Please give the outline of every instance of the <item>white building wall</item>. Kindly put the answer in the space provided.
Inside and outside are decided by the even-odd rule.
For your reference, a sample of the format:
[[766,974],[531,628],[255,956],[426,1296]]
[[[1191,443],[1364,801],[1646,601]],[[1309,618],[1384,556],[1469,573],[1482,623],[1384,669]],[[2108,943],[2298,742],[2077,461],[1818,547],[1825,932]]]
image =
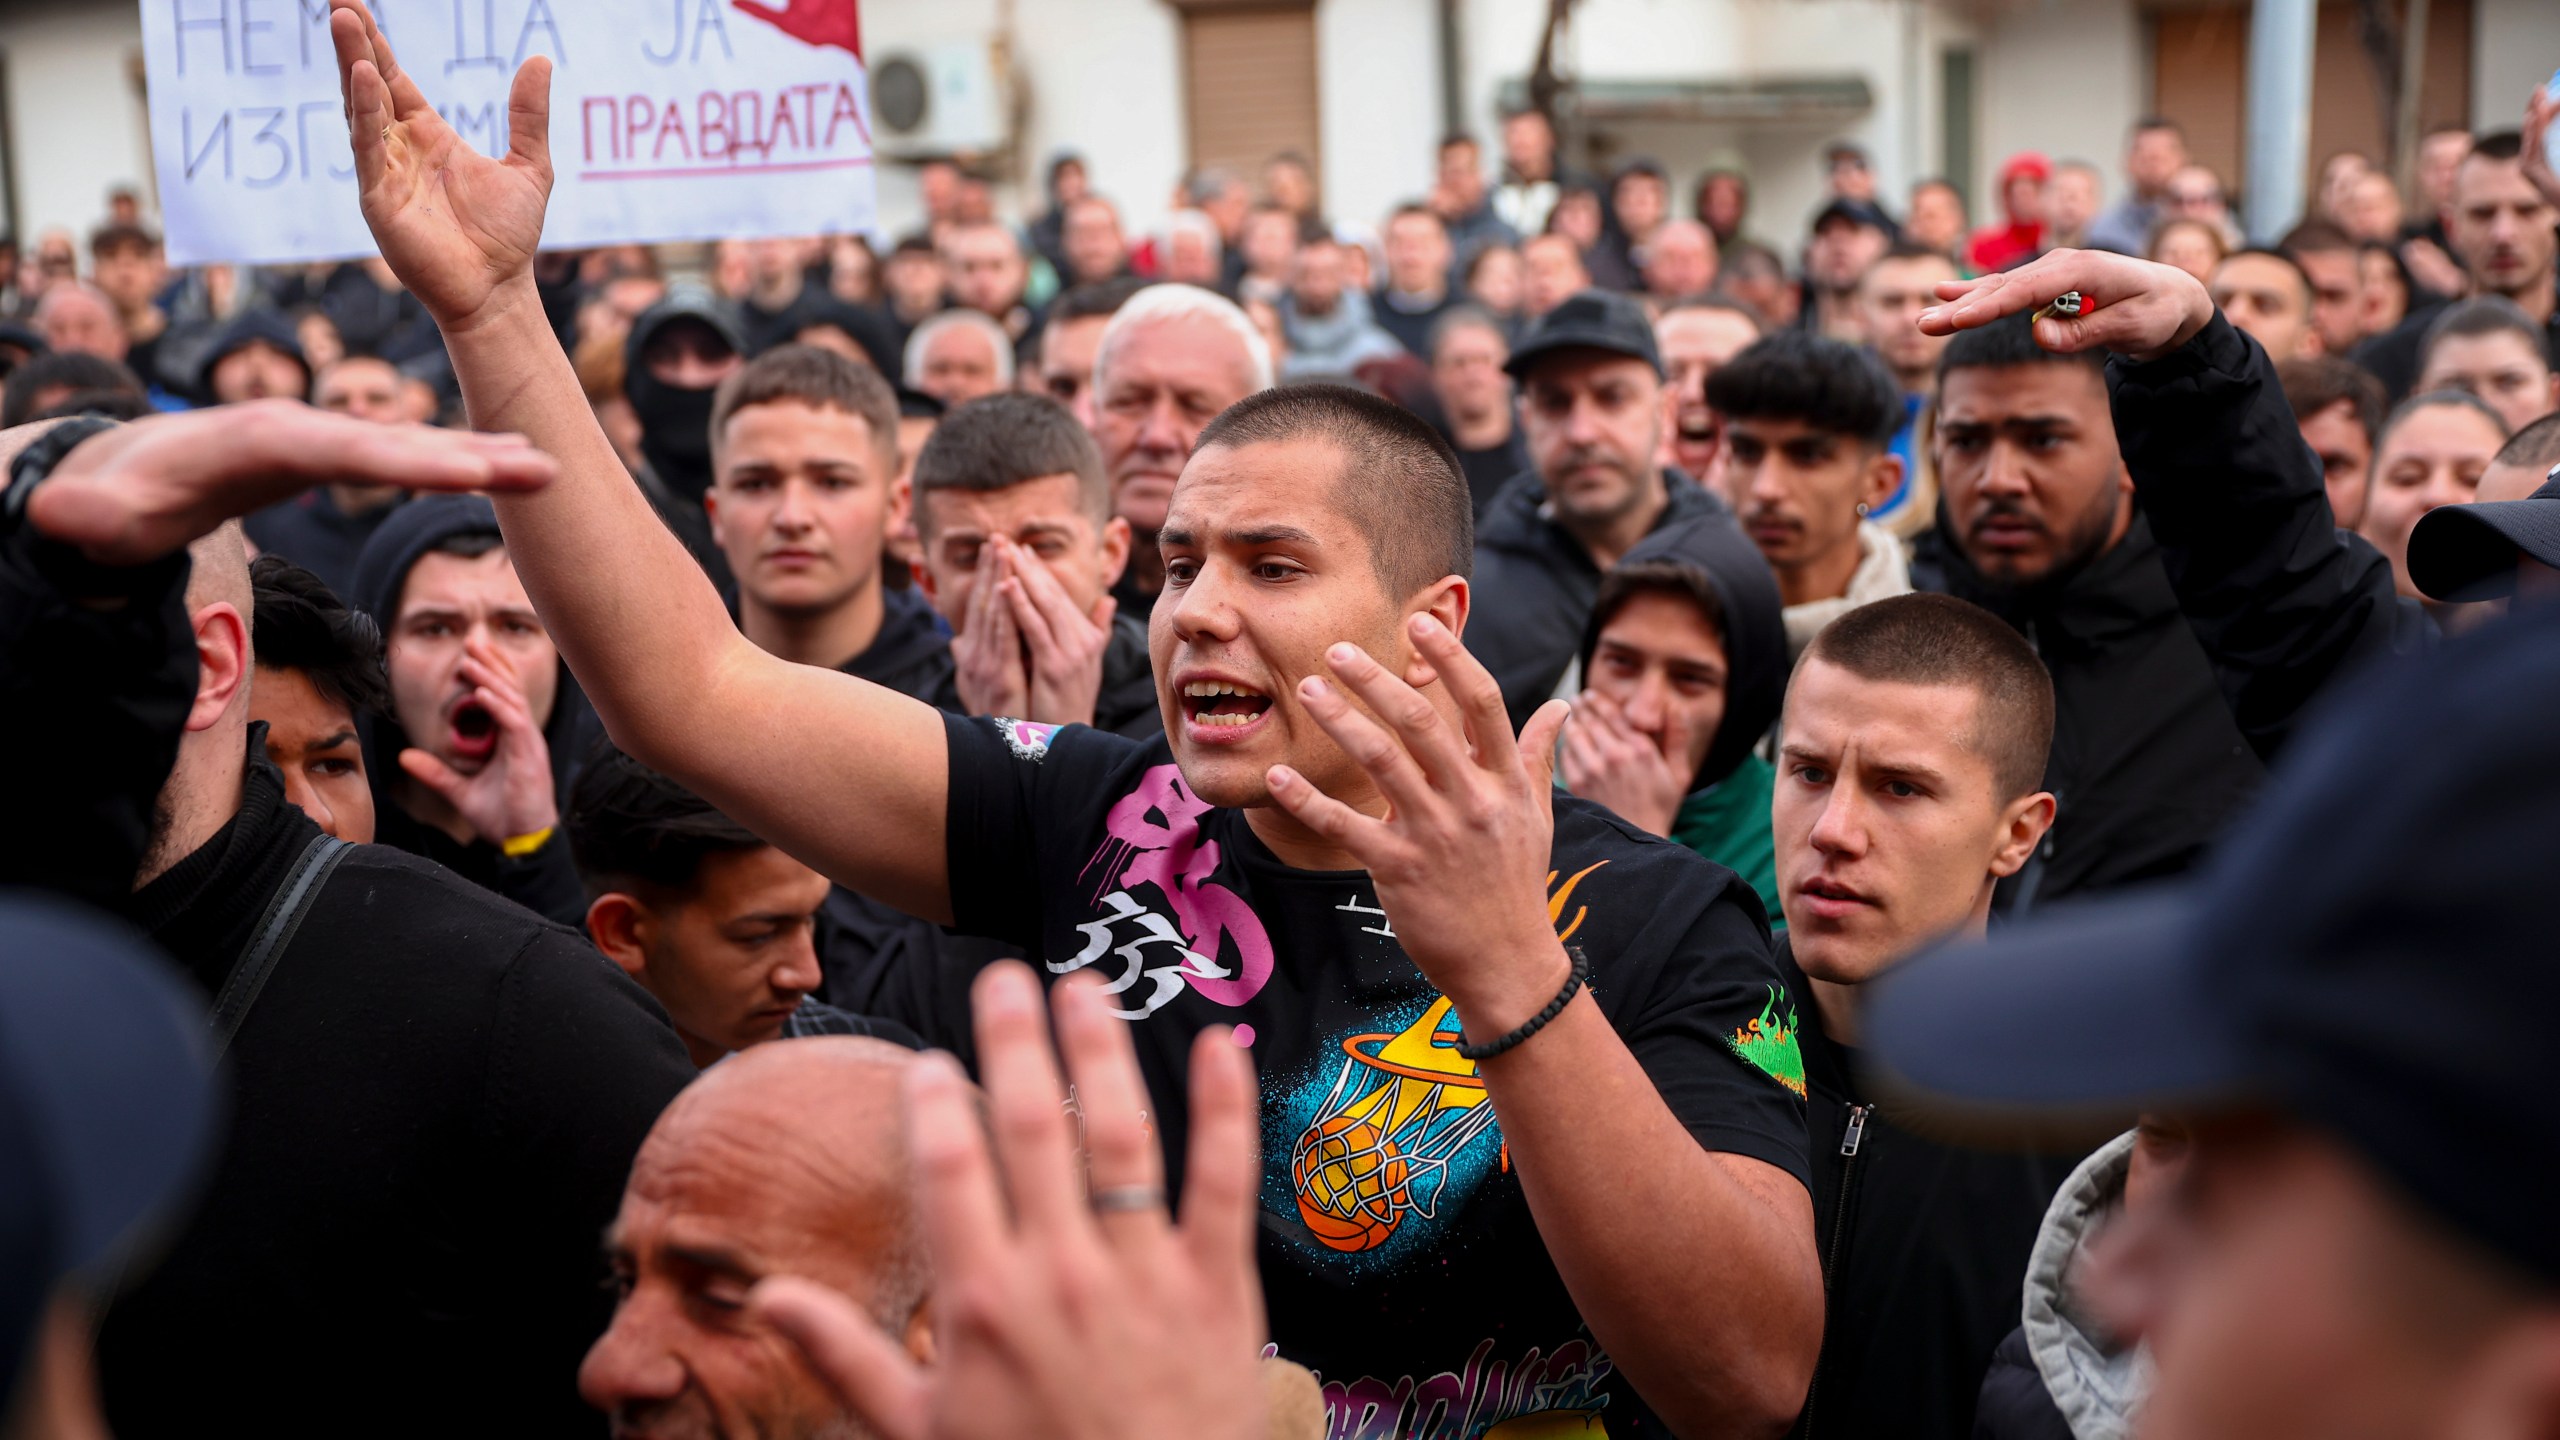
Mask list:
[[1435,173],[1436,144],[1442,127],[1441,73],[1435,0],[1321,0],[1316,15],[1323,205],[1329,218],[1375,228],[1398,203],[1427,198]]
[[[1977,43],[1976,93],[1980,101],[1980,149],[1975,166],[1982,190],[1992,189],[2002,160],[2020,150],[2039,149],[2055,160],[2078,159],[2097,165],[2106,179],[2105,201],[2111,205],[2123,192],[2122,160],[2129,126],[2149,105],[2147,31],[2131,0],[2050,0],[2004,12],[1982,26]],[[1977,219],[1996,209],[1996,195],[1976,196]]]
[[2547,84],[2560,66],[2560,0],[2475,0],[2473,32],[2472,123],[2475,131],[2514,129],[2521,124],[2526,97],[2536,87]]
[[[1045,207],[1040,185],[1050,154],[1063,148],[1086,155],[1095,189],[1117,202],[1133,235],[1161,223],[1184,166],[1187,146],[1178,14],[1158,0],[1018,0],[1012,58],[1030,93],[1022,182],[999,190],[999,206],[1021,220]],[[875,57],[925,42],[992,41],[998,20],[996,0],[865,0],[862,13],[865,55]],[[884,163],[879,168],[879,211],[884,230],[894,237],[913,228],[922,217],[912,168]]]
[[128,0],[7,0],[0,4],[0,53],[5,53],[11,170],[19,209],[17,227],[23,246],[48,227],[68,227],[80,236],[85,258],[85,232],[105,219],[107,190],[118,185],[133,185],[150,203],[151,171],[145,112],[129,68],[141,50],[139,8]]

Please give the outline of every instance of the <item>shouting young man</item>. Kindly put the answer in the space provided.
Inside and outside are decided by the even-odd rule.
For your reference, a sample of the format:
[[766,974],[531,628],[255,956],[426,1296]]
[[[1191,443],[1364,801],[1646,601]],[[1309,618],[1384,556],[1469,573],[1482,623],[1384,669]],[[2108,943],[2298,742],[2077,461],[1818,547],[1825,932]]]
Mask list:
[[[1776,1433],[1799,1408],[1821,1328],[1801,1102],[1784,1083],[1786,1037],[1755,1028],[1778,983],[1763,931],[1732,875],[1552,791],[1549,769],[1562,707],[1544,708],[1516,743],[1495,684],[1459,643],[1471,604],[1469,492],[1446,444],[1401,408],[1330,386],[1283,390],[1236,406],[1197,434],[1156,534],[1165,582],[1149,628],[1165,739],[947,715],[858,678],[775,660],[740,636],[621,474],[546,323],[529,274],[549,187],[547,61],[517,75],[509,155],[478,156],[438,117],[355,0],[332,13],[366,217],[386,257],[444,327],[476,424],[525,426],[565,472],[551,492],[506,513],[541,604],[618,740],[743,823],[843,881],[925,917],[1034,947],[1055,973],[1101,970],[1147,1077],[1164,1149],[1181,1154],[1190,1124],[1181,1080],[1194,1036],[1219,1029],[1253,1051],[1263,1082],[1262,1282],[1278,1351],[1321,1372],[1340,1426],[1391,1413],[1383,1433],[1426,1434],[1450,1416],[1606,1425],[1610,1433]],[[1143,1144],[1096,1157],[1093,1201],[1114,1233],[1135,1240],[1166,1224],[1162,1156]],[[961,1028],[957,1014],[919,1014],[927,1035]],[[1019,1029],[1037,1007],[1012,1004],[991,1023]]]

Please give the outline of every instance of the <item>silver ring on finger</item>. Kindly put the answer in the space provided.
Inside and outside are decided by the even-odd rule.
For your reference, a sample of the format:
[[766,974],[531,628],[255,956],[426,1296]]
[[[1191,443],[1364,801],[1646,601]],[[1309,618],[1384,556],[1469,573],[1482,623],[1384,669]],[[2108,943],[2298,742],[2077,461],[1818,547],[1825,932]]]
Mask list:
[[1166,1198],[1162,1188],[1155,1186],[1125,1186],[1095,1190],[1089,1197],[1090,1208],[1097,1214],[1126,1213],[1160,1210],[1165,1206]]

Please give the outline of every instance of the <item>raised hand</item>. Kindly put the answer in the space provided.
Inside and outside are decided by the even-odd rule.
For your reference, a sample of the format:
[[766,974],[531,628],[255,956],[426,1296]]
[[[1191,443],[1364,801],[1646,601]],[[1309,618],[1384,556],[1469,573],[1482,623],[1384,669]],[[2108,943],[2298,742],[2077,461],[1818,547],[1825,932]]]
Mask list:
[[[1126,1023],[1112,1016],[1087,976],[1067,980],[1054,990],[1057,1035],[1083,1126],[1090,1183],[1076,1165],[1076,1139],[1043,1018],[1039,984],[1026,967],[1008,961],[981,972],[973,991],[989,1118],[984,1122],[954,1061],[937,1053],[909,1069],[905,1100],[921,1218],[934,1272],[935,1366],[923,1371],[884,1330],[840,1293],[794,1277],[767,1279],[751,1293],[750,1307],[796,1343],[858,1418],[887,1440],[1119,1440],[1136,1435],[1251,1440],[1265,1433],[1266,1407],[1255,1359],[1264,1334],[1253,1253],[1256,1140],[1251,1062],[1223,1028],[1202,1033],[1192,1053],[1189,1153],[1178,1224],[1166,1212],[1159,1146],[1143,1119],[1147,1099]],[[988,1127],[1002,1164],[988,1154]]]
[[2078,291],[2087,306],[2079,317],[2048,317],[2034,322],[2034,339],[2047,350],[2066,354],[2100,347],[2136,360],[2158,359],[2182,346],[2211,321],[2215,309],[2202,283],[2172,267],[2101,250],[2055,250],[2024,266],[1973,280],[1940,283],[1935,292],[1945,304],[1922,311],[1917,323],[1923,334],[1946,335],[1984,325],[2011,314],[2039,309],[2066,292]]
[[28,519],[46,536],[79,547],[92,561],[135,566],[174,552],[224,523],[326,482],[394,486],[417,491],[526,491],[545,485],[557,472],[553,460],[516,435],[484,434],[362,421],[284,399],[148,417],[99,434],[74,447],[29,499]]
[[1687,755],[1688,734],[1685,717],[1675,708],[1670,715],[1670,729],[1660,742],[1636,730],[1627,720],[1622,706],[1603,693],[1585,690],[1562,731],[1561,762],[1568,790],[1578,796],[1602,804],[1629,822],[1655,835],[1669,836],[1692,777],[1680,769]]
[[2554,125],[2560,123],[2560,99],[2554,99],[2546,86],[2537,85],[2529,98],[2523,126],[2522,168],[2527,178],[2552,206],[2560,208],[2560,175],[2552,167],[2546,141]]
[[408,747],[397,758],[402,770],[449,802],[484,842],[497,845],[554,828],[558,819],[548,743],[532,714],[511,659],[485,640],[468,641],[459,674],[495,725],[497,744],[484,765],[466,776],[425,750]]
[[783,32],[812,45],[840,47],[860,57],[857,0],[782,0],[778,5],[761,0],[733,0],[739,10],[775,26]]
[[1012,607],[999,593],[1000,585],[1012,574],[1011,543],[995,536],[983,546],[979,572],[965,607],[963,626],[952,642],[956,689],[963,707],[970,714],[1024,719],[1043,718],[1031,716],[1032,690],[1028,663]]
[[331,0],[330,27],[347,114],[363,215],[391,269],[448,333],[471,327],[501,302],[532,297],[530,272],[553,179],[548,148],[550,60],[539,55],[526,61],[513,78],[508,109],[510,148],[503,158],[483,156],[458,137],[399,64],[363,0]]
[[1010,574],[999,588],[1027,649],[1031,694],[1028,718],[1051,724],[1093,724],[1102,683],[1104,658],[1110,642],[1117,601],[1107,594],[1099,599],[1090,615],[1079,611],[1057,578],[1034,557],[1014,548]]
[[[1323,793],[1290,766],[1274,766],[1266,777],[1276,802],[1315,833],[1351,852],[1370,873],[1380,901],[1408,954],[1434,986],[1453,1001],[1471,1043],[1488,1044],[1537,1013],[1565,982],[1571,967],[1548,919],[1545,885],[1551,864],[1553,751],[1568,707],[1552,701],[1529,720],[1515,743],[1497,684],[1445,626],[1426,613],[1407,621],[1412,643],[1459,704],[1464,733],[1452,727],[1426,697],[1355,645],[1335,644],[1325,656],[1336,682],[1310,676],[1299,691],[1315,721],[1372,777],[1391,809],[1384,819],[1366,815]],[[1366,715],[1347,700],[1335,682],[1358,696]]]

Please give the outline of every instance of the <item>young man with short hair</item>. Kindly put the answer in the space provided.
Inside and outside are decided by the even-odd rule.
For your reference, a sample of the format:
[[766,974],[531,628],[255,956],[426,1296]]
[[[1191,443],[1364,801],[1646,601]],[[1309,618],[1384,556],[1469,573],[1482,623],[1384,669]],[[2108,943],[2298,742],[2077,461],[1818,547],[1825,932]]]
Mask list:
[[375,832],[375,807],[363,753],[360,722],[377,720],[392,710],[381,633],[371,618],[346,607],[313,573],[279,556],[262,555],[249,567],[254,601],[252,646],[256,667],[251,693],[251,724],[264,726],[265,755],[282,776],[285,797],[331,836],[356,844],[371,843]]
[[823,980],[815,935],[830,886],[825,877],[752,834],[685,788],[607,744],[586,758],[571,794],[564,826],[588,902],[583,928],[596,947],[664,1007],[695,1066],[708,1067],[734,1052],[775,1039],[824,1034],[871,1035],[913,1047],[915,1038],[901,1027],[841,1011],[813,999]]
[[951,683],[949,643],[924,596],[883,586],[887,539],[897,521],[898,400],[875,371],[813,346],[784,346],[758,357],[721,384],[710,419],[715,479],[704,500],[713,535],[737,580],[739,630],[760,649],[798,663],[842,670],[929,702]]
[[2370,495],[2376,439],[2385,415],[2382,384],[2360,366],[2337,355],[2322,355],[2278,364],[2278,378],[2305,442],[2320,462],[2334,526],[2352,532],[2361,523]]
[[1977,1392],[1996,1346],[2014,1325],[2029,1250],[2052,1193],[2070,1169],[2068,1158],[1979,1151],[1920,1136],[1887,1119],[1858,1064],[1857,1000],[1869,983],[1928,945],[1986,934],[1995,885],[2025,866],[2055,819],[2056,798],[2041,787],[2054,727],[2053,683],[2027,642],[1995,616],[1949,596],[1906,594],[1850,612],[1815,636],[1788,688],[1779,737],[1772,817],[1790,993],[1768,1027],[1795,1031],[1809,1094],[1817,1221],[1829,1296],[1824,1352],[1798,1435],[1892,1435],[1958,1440],[1970,1435]]
[[947,710],[1055,725],[1085,724],[1142,739],[1163,731],[1143,623],[1119,615],[1110,591],[1127,563],[1131,535],[1126,521],[1110,513],[1108,482],[1091,436],[1058,403],[1036,396],[999,394],[960,407],[943,419],[916,462],[913,481],[915,524],[923,548],[915,579],[951,628],[952,678],[947,692],[930,697]]
[[1902,543],[1868,516],[1902,486],[1902,463],[1888,448],[1903,419],[1903,402],[1892,377],[1875,354],[1848,343],[1791,330],[1771,335],[1744,351],[1708,381],[1707,399],[1725,426],[1726,482],[1734,495],[1741,528],[1769,561],[1783,598],[1790,656],[1798,655],[1822,627],[1853,608],[1911,589]]
[[2274,362],[2281,363],[2324,353],[2322,337],[2315,325],[2316,290],[2306,270],[2290,256],[2275,250],[2248,248],[2232,252],[2215,267],[2208,293],[2233,326],[2257,340]]
[[[2097,251],[2068,251],[1970,283],[1920,319],[1926,329],[1955,336],[1942,361],[1938,447],[1944,502],[1914,580],[1984,606],[2033,639],[2061,697],[2047,788],[2061,798],[2062,817],[2028,866],[2002,885],[2004,907],[2137,882],[2190,868],[2224,827],[2332,677],[2365,657],[2432,643],[2432,628],[2419,608],[2394,598],[2389,564],[2369,545],[2336,529],[2319,472],[2262,352],[2219,315],[2201,283],[2175,268]],[[2076,318],[2031,314],[2069,291],[2108,298]]]
[[1866,331],[1866,342],[1891,372],[1902,397],[1902,421],[1887,449],[1903,463],[1902,478],[1895,491],[1867,517],[1905,540],[1934,524],[1938,493],[1931,454],[1929,420],[1937,386],[1937,365],[1947,340],[1918,329],[1918,313],[1936,303],[1936,286],[1961,278],[1952,258],[1906,245],[1897,245],[1870,267],[1858,286],[1857,303]]
[[[355,6],[332,15],[369,221],[386,255],[443,323],[479,423],[528,425],[564,461],[554,489],[508,512],[546,605],[619,739],[777,843],[913,914],[1037,949],[1056,973],[1104,973],[1154,1099],[1157,1138],[1179,1155],[1190,1131],[1180,1078],[1198,1034],[1231,1026],[1264,1075],[1262,1281],[1277,1349],[1336,1385],[1335,1425],[1391,1405],[1399,1431],[1428,1427],[1447,1404],[1492,1425],[1534,1414],[1547,1424],[1772,1434],[1797,1410],[1820,1327],[1799,1103],[1732,1035],[1763,1008],[1776,975],[1737,883],[1677,847],[1638,840],[1594,808],[1553,797],[1548,760],[1563,710],[1553,706],[1516,742],[1493,681],[1459,644],[1472,594],[1465,481],[1436,433],[1391,403],[1335,386],[1273,390],[1202,429],[1158,532],[1166,583],[1149,634],[1169,736],[1146,745],[1096,731],[946,716],[874,684],[765,656],[734,633],[709,589],[665,564],[674,549],[627,487],[538,311],[522,261],[541,230],[546,62],[529,62],[509,159],[467,154]],[[1098,1148],[1093,1191],[1118,1222],[1162,1218],[1161,1158],[1144,1144]],[[459,167],[487,206],[458,216],[413,185],[422,154]],[[1345,1308],[1344,1288],[1390,1268],[1398,1281]],[[1441,1098],[1408,1106],[1398,1078],[1417,1071]],[[989,1023],[1017,1034],[1031,1010],[1010,1002]],[[1536,1386],[1491,1383],[1535,1364]],[[1583,993],[1596,954],[1607,983]]]
[[404,503],[378,528],[357,561],[352,601],[383,629],[392,707],[368,728],[365,764],[374,790],[377,841],[429,859],[548,918],[573,925],[584,907],[566,848],[556,833],[561,795],[587,742],[592,717],[530,600],[487,500],[476,496],[436,496]]
[[1431,337],[1440,319],[1463,300],[1450,292],[1452,249],[1447,226],[1440,214],[1424,204],[1411,203],[1398,207],[1388,219],[1383,236],[1386,276],[1373,297],[1371,319],[1414,356],[1429,360]]
[[1499,324],[1487,313],[1469,304],[1450,308],[1433,327],[1428,344],[1432,391],[1444,419],[1444,430],[1465,472],[1477,514],[1480,518],[1503,486],[1528,465],[1529,457],[1516,413],[1513,382],[1505,370],[1511,349]]
[[2560,373],[2544,348],[2541,330],[2511,301],[2494,294],[2461,301],[2445,309],[2428,328],[2420,353],[2416,395],[2453,389],[2475,395],[2499,413],[2511,430],[2519,430],[2560,408]]
[[1740,302],[1714,295],[1683,301],[1665,308],[1654,322],[1655,339],[1664,367],[1664,434],[1661,454],[1665,465],[1681,471],[1730,503],[1732,496],[1723,488],[1721,427],[1706,398],[1706,384],[1714,372],[1763,336],[1762,320]]
[[2300,267],[2312,289],[2311,322],[2324,354],[2343,357],[2363,338],[2364,286],[2359,243],[2331,224],[2314,219],[2297,226],[2282,237],[2275,249]]
[[[2450,247],[2477,294],[2510,299],[2540,331],[2547,360],[2560,365],[2560,280],[2555,280],[2555,253],[2560,251],[2553,218],[2560,196],[2546,192],[2525,165],[2520,134],[2510,129],[2480,137],[2454,172],[2452,200],[2443,212]],[[2352,357],[2378,375],[2394,401],[2415,392],[2426,335],[2444,306],[2413,308],[2397,328],[2367,340]]]

